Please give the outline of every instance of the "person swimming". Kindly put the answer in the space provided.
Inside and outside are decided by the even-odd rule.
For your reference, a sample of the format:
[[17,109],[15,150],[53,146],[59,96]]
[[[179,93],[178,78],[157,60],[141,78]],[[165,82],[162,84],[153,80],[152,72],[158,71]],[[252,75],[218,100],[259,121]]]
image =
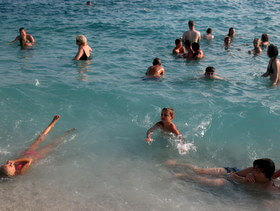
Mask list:
[[214,35],[212,34],[212,30],[213,29],[209,28],[206,30],[206,34],[204,34],[202,38],[207,40],[211,40],[214,39]]
[[55,115],[53,119],[46,129],[43,131],[27,150],[24,151],[19,158],[12,160],[8,160],[6,164],[0,166],[0,177],[11,177],[23,174],[29,169],[34,162],[45,157],[48,153],[54,150],[54,148],[60,144],[62,139],[76,129],[74,128],[65,132],[64,134],[46,146],[38,150],[39,146],[45,139],[48,134],[60,118],[60,116],[59,115]]
[[23,47],[30,47],[34,45],[35,41],[35,40],[32,35],[28,34],[27,33],[25,28],[20,28],[19,31],[20,35],[15,38],[12,42],[14,43],[18,41],[20,42],[20,46]]
[[78,35],[76,38],[76,43],[78,46],[78,51],[76,55],[73,60],[88,60],[90,59],[90,55],[92,51],[91,47],[89,46],[87,42],[87,38],[83,35]]
[[221,77],[216,75],[215,70],[215,68],[211,66],[207,67],[205,70],[204,77],[207,79],[224,79],[222,78]]
[[165,75],[165,70],[162,65],[161,60],[159,58],[155,58],[153,61],[153,66],[151,66],[147,69],[146,74],[146,76],[154,78],[159,78],[163,77],[164,73]]
[[254,49],[248,51],[249,54],[252,54],[257,55],[261,53],[262,52],[262,48],[260,46],[261,42],[260,39],[256,38],[253,40]]

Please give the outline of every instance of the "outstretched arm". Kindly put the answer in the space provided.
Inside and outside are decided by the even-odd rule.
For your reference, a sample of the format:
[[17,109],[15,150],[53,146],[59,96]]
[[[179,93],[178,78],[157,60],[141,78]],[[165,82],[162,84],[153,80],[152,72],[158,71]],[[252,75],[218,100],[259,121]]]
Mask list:
[[151,136],[154,130],[158,129],[160,127],[159,124],[160,123],[156,123],[154,126],[149,129],[146,133],[146,137],[145,141],[149,143],[150,143],[154,140],[151,138]]
[[21,36],[17,36],[12,42],[14,43],[18,41],[20,37]]

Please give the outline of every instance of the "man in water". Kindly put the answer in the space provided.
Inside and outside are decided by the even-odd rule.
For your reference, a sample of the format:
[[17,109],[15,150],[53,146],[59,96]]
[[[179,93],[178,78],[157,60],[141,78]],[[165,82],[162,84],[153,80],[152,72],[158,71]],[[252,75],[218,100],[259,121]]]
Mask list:
[[35,40],[32,35],[28,34],[27,33],[25,29],[26,28],[20,28],[19,31],[20,35],[15,38],[15,40],[11,41],[14,43],[18,41],[20,41],[20,45],[21,47],[32,46],[35,42]]
[[201,37],[200,32],[196,30],[195,31],[195,26],[194,21],[191,20],[188,22],[189,30],[183,33],[182,40],[184,43],[187,39],[188,40],[193,43],[193,42],[197,42],[198,43],[200,41]]

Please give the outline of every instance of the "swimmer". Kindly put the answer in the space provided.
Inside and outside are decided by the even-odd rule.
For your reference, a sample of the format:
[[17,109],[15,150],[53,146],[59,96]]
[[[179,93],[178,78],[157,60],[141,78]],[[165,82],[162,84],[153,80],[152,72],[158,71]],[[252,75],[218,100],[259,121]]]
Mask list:
[[235,35],[235,30],[232,26],[230,29],[229,27],[228,35],[226,36],[228,36],[232,39]]
[[163,67],[160,59],[159,58],[155,58],[153,61],[153,66],[151,66],[147,69],[146,76],[154,78],[159,78],[163,77],[164,73],[165,73],[165,69]]
[[203,52],[200,48],[200,47],[199,43],[194,42],[193,44],[192,42],[192,51],[191,51],[187,54],[186,58],[191,59],[200,59],[204,58],[204,54]]
[[78,35],[76,38],[76,43],[78,46],[78,51],[74,59],[72,60],[89,60],[90,58],[90,54],[92,50],[90,46],[89,46],[87,42],[87,38],[83,35]]
[[261,46],[264,47],[268,47],[266,46],[270,45],[268,34],[264,34],[266,33],[262,34],[261,39]]
[[169,160],[165,162],[166,165],[171,166],[181,166],[191,170],[195,173],[195,175],[186,173],[178,173],[174,175],[178,178],[187,178],[205,185],[210,186],[222,186],[228,184],[228,182],[232,181],[240,183],[254,184],[258,184],[262,186],[262,187],[266,189],[276,191],[280,191],[274,184],[272,180],[272,176],[274,175],[275,170],[275,166],[273,160],[266,158],[258,159],[253,162],[253,166],[245,169],[241,170],[234,168],[229,167],[219,168],[200,168],[195,166],[191,164],[180,163],[173,160]]
[[26,172],[34,162],[44,157],[50,152],[54,150],[54,148],[60,144],[62,139],[70,133],[76,129],[74,128],[65,132],[62,136],[56,139],[52,142],[46,146],[38,150],[39,146],[45,139],[47,135],[51,130],[59,119],[60,117],[59,115],[55,115],[53,119],[46,129],[43,131],[27,150],[24,151],[19,158],[14,160],[10,160],[4,165],[0,166],[0,175],[6,177],[6,176],[11,177],[19,175],[26,173]]
[[211,66],[207,67],[205,71],[204,76],[206,79],[224,79],[216,75],[215,70],[215,68]]
[[15,38],[12,42],[14,43],[18,41],[20,42],[20,46],[23,47],[31,47],[33,44],[34,46],[35,40],[32,35],[28,34],[27,33],[25,29],[26,28],[20,28],[19,31],[20,35]]
[[262,77],[266,77],[270,76],[270,80],[272,81],[272,86],[276,86],[277,85],[279,81],[280,69],[280,63],[278,57],[277,59],[278,53],[278,49],[276,45],[271,44],[268,46],[267,53],[267,54],[270,59],[268,65],[267,70],[262,76]]
[[149,129],[146,134],[146,139],[144,140],[148,143],[150,143],[154,141],[151,137],[152,134],[154,130],[160,129],[166,132],[172,133],[173,134],[177,136],[180,136],[181,134],[178,130],[176,126],[172,121],[174,118],[174,110],[171,108],[163,108],[161,112],[161,121],[157,122],[154,126]]
[[209,40],[210,40],[214,39],[214,35],[212,35],[212,30],[213,29],[209,28],[206,30],[206,34],[203,35],[203,38]]
[[250,54],[254,53],[253,54],[257,55],[261,53],[262,51],[261,47],[260,46],[261,42],[260,39],[256,38],[253,40],[254,49],[253,50],[249,50],[248,53]]
[[94,4],[90,1],[87,1],[86,5],[91,6]]
[[183,43],[187,41],[185,40],[189,40],[191,42],[199,42],[201,38],[200,32],[196,30],[195,29],[195,25],[194,21],[191,20],[188,22],[189,30],[183,33],[182,39]]
[[180,39],[176,39],[175,42],[176,47],[173,49],[173,54],[176,55],[181,55],[186,53],[186,51],[184,47],[183,45],[182,47],[182,41]]
[[224,39],[224,45],[226,49],[230,47],[231,43],[231,38],[228,36],[227,35]]

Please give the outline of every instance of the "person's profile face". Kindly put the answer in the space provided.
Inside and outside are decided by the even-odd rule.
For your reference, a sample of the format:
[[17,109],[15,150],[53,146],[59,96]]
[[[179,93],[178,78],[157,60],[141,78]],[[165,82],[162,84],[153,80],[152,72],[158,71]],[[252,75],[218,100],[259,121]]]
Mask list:
[[26,36],[26,31],[25,30],[21,30],[20,33],[21,36]]

